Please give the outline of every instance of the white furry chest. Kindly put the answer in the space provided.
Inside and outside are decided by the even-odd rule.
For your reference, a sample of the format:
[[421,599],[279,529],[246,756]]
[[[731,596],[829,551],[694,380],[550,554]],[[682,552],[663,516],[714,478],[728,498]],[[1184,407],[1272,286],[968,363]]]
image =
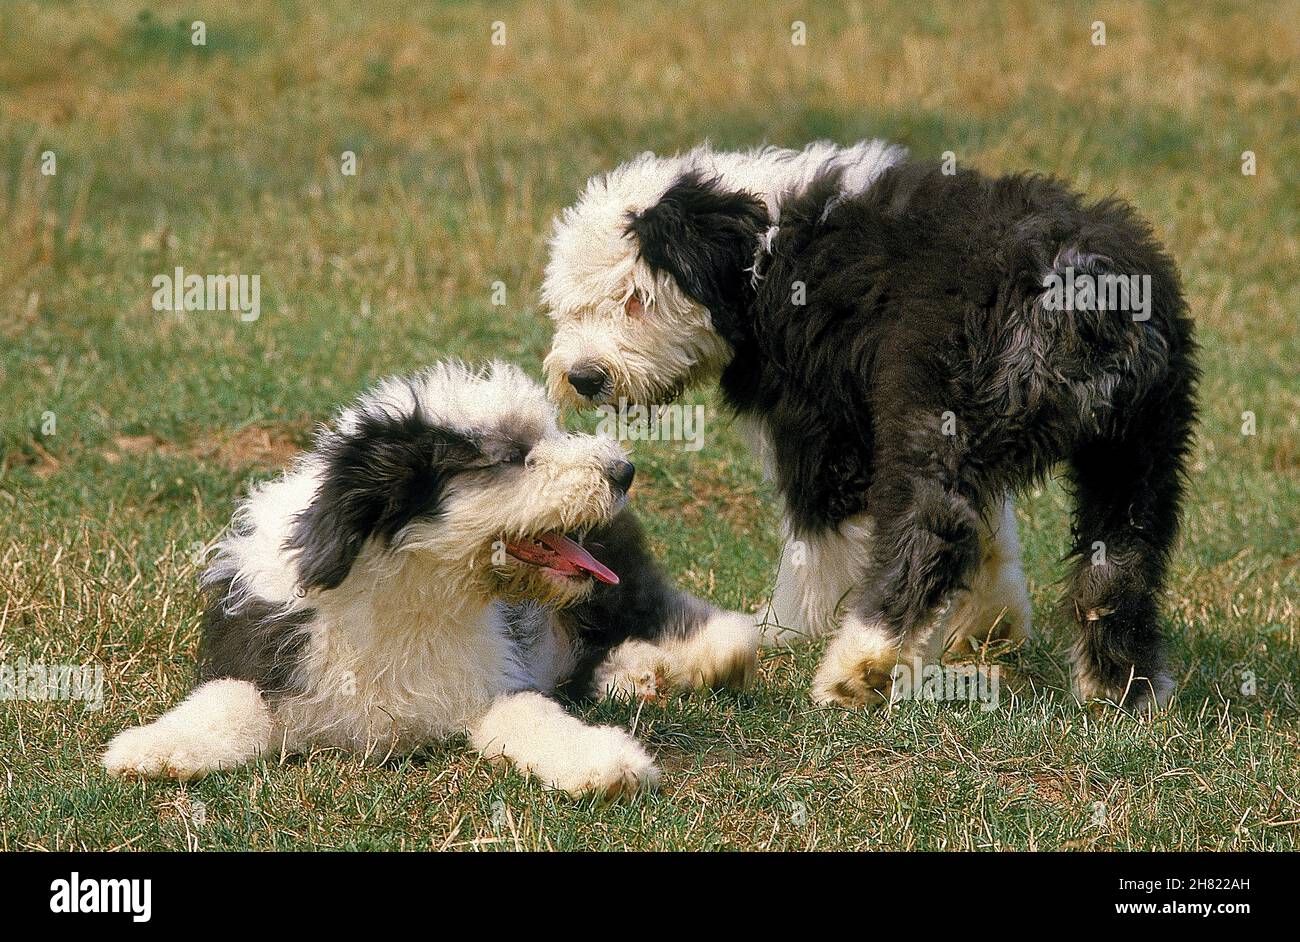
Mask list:
[[285,701],[277,712],[291,740],[359,749],[390,749],[400,752],[465,730],[510,683],[515,670],[511,644],[501,623],[486,610],[468,624],[431,615],[416,617],[410,612],[390,623],[347,608],[324,614],[312,626],[299,674],[306,692]]
[[865,513],[845,520],[837,529],[814,536],[792,537],[788,522],[782,522],[786,540],[783,548],[766,631],[769,642],[797,636],[817,636],[830,630],[837,624],[844,606],[852,607],[854,590],[859,587],[870,556],[872,525]]

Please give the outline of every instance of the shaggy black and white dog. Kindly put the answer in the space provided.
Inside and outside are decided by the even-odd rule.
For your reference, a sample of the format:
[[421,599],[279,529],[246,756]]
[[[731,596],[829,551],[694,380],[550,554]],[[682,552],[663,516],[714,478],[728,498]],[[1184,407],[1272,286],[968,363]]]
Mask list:
[[744,684],[754,672],[757,632],[753,617],[720,611],[670,586],[646,551],[638,525],[624,505],[634,470],[614,440],[563,432],[541,387],[516,368],[498,363],[478,373],[454,363],[383,382],[342,412],[288,472],[253,489],[203,580],[212,597],[203,628],[198,685],[185,700],[152,724],[122,732],[108,747],[103,763],[112,773],[187,779],[246,762],[265,752],[340,747],[379,760],[457,733],[468,733],[475,748],[571,793],[617,794],[652,785],[659,773],[643,746],[620,728],[587,726],[546,695],[559,689],[582,695],[628,694],[649,699],[674,687]]
[[726,403],[750,425],[783,498],[787,543],[771,609],[782,630],[839,629],[814,680],[814,699],[848,705],[886,703],[896,663],[934,657],[961,637],[1025,636],[1031,623],[1010,496],[1065,461],[1076,500],[1068,608],[1079,629],[1074,673],[1078,694],[1134,707],[1164,703],[1170,691],[1156,609],[1178,520],[1195,406],[1194,342],[1175,267],[1134,210],[1116,199],[1089,204],[1054,180],[1032,175],[990,177],[910,160],[904,151],[880,142],[721,154],[704,147],[669,159],[647,154],[590,182],[581,200],[558,220],[542,295],[557,329],[546,365],[553,396],[582,403],[667,401],[691,385],[718,380]]

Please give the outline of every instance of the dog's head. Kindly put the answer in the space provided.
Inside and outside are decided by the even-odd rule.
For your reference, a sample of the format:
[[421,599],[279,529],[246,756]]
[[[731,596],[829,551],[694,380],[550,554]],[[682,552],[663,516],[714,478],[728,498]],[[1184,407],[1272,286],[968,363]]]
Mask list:
[[544,362],[552,398],[575,405],[626,401],[643,404],[671,401],[687,387],[716,378],[735,353],[729,338],[731,324],[743,312],[756,250],[768,219],[764,202],[749,192],[723,185],[720,177],[700,168],[694,154],[669,159],[646,155],[590,182],[580,201],[557,221],[542,291],[543,301],[556,326],[552,348]]
[[498,363],[478,373],[458,364],[443,364],[415,375],[387,380],[340,413],[305,460],[319,482],[309,504],[296,518],[287,545],[296,555],[299,583],[304,590],[333,590],[350,578],[412,578],[429,584],[409,587],[434,603],[444,592],[471,593],[486,600],[500,596],[563,605],[587,596],[595,579],[612,583],[618,578],[580,545],[585,532],[612,519],[624,503],[634,470],[614,440],[562,432],[542,388],[515,367]]
[[859,193],[887,168],[905,157],[907,151],[881,140],[865,140],[844,148],[823,140],[799,150],[765,147],[739,152],[716,152],[706,145],[670,158],[645,154],[589,182],[580,200],[556,221],[542,292],[543,302],[557,326],[545,367],[552,398],[575,405],[627,401],[645,405],[669,401],[684,389],[716,378],[731,360],[745,332],[745,316],[755,277],[754,266],[766,244],[783,198],[805,191],[816,180],[834,177],[841,194]]

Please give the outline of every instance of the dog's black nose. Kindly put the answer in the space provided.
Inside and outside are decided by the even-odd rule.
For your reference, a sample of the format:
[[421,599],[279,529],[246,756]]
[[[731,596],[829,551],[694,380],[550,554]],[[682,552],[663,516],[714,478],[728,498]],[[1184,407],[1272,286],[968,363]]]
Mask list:
[[589,398],[598,396],[606,385],[608,378],[604,370],[597,366],[590,364],[579,364],[567,372],[566,376],[572,387],[581,395]]
[[634,479],[635,469],[633,463],[626,461],[621,461],[612,465],[608,472],[611,482],[619,489],[625,493],[630,489]]

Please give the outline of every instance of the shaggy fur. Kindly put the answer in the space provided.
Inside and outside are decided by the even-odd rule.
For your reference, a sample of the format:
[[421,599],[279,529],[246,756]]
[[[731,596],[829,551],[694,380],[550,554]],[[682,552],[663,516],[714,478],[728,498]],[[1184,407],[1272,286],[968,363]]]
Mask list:
[[[671,587],[649,556],[636,521],[624,506],[633,468],[613,440],[563,433],[543,390],[516,368],[496,363],[481,373],[447,363],[411,377],[389,379],[344,410],[288,472],[252,490],[203,581],[212,601],[205,617],[196,690],[155,723],[121,733],[109,746],[103,762],[115,774],[192,778],[255,759],[260,753],[334,746],[379,760],[461,732],[487,757],[507,759],[551,786],[575,793],[617,794],[654,784],[659,773],[643,748],[622,729],[586,726],[545,695],[562,687],[572,694],[658,696],[677,686],[747,683],[753,673],[758,634],[752,618],[720,611]],[[595,579],[602,561],[621,577],[616,584]],[[545,539],[564,547],[562,560],[547,552]]]
[[[728,405],[749,424],[784,500],[788,542],[774,604],[816,631],[819,622],[846,623],[813,687],[818,701],[855,705],[886,700],[893,664],[923,649],[941,652],[946,634],[1026,633],[1029,617],[1009,496],[1066,462],[1076,502],[1068,609],[1079,630],[1074,672],[1079,695],[1136,707],[1163,702],[1170,691],[1156,606],[1176,530],[1195,409],[1195,343],[1175,268],[1133,209],[1115,199],[1089,204],[1058,182],[1029,174],[992,179],[966,169],[951,175],[878,143],[837,151],[820,146],[799,152],[641,158],[595,181],[557,226],[544,294],[558,328],[547,366],[552,389],[568,400],[647,402],[716,378]],[[1069,275],[1150,277],[1149,311],[1121,310],[1086,297],[1070,311],[1053,307],[1047,285]],[[734,167],[759,158],[790,169],[748,185]],[[566,379],[577,368],[586,394]],[[869,171],[853,161],[870,153]]]

